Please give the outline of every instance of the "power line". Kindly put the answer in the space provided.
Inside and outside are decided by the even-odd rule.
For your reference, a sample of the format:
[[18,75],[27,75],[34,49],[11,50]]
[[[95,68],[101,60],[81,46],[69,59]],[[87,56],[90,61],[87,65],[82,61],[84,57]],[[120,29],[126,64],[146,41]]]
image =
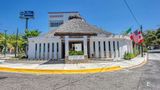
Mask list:
[[129,10],[132,16],[136,23],[140,26],[140,24],[137,19],[135,15],[131,9],[129,5],[126,0],[123,0],[125,4]]

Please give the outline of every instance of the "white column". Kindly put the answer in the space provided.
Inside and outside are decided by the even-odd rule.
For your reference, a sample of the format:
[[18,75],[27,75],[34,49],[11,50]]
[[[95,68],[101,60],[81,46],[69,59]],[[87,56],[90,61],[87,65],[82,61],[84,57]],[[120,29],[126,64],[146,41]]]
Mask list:
[[50,48],[49,52],[50,50],[49,55],[49,59],[52,59],[52,43],[50,43]]
[[30,59],[35,59],[35,52],[36,54],[35,49],[35,43],[33,43],[30,41],[29,40],[29,44],[28,57]]
[[83,36],[84,40],[83,41],[84,53],[85,57],[86,56],[88,55],[87,50],[88,52],[87,43],[87,36]]
[[66,36],[65,37],[65,58],[68,59],[69,53],[69,42],[68,38],[70,37]]
[[93,53],[93,42],[94,41],[90,40],[90,59],[92,57]]
[[99,58],[99,50],[98,41],[95,41],[95,57],[98,58]]
[[48,58],[48,43],[45,43],[45,60],[49,59]]
[[127,48],[127,44],[125,40],[121,42],[123,42],[123,53],[127,53],[128,52]]
[[39,43],[37,43],[37,57],[36,58],[37,60],[40,59],[39,56]]
[[131,41],[127,40],[128,50],[129,54],[131,51],[131,49],[130,42]]
[[54,59],[57,59],[57,42],[54,42]]
[[59,42],[58,46],[59,44],[58,49],[59,47],[58,55],[58,59],[61,59],[62,57],[61,53],[62,49],[61,51],[62,48],[61,45],[62,47],[61,42],[60,40]]
[[130,51],[129,48],[130,50],[128,40],[126,40],[127,50],[128,53]]
[[123,58],[123,45],[121,39],[119,42],[119,46],[120,58]]
[[106,58],[109,58],[109,50],[108,41],[104,41],[106,42]]
[[44,58],[44,54],[43,56],[44,50],[44,43],[41,43],[41,58],[43,61]]
[[100,42],[100,51],[101,55],[100,53],[102,59],[103,57],[104,59],[104,41],[102,39]]
[[114,54],[113,45],[113,40],[111,40],[110,42],[111,46],[110,44],[111,50],[111,58],[114,58]]
[[116,56],[115,54],[116,58],[118,58],[118,44],[117,46],[118,42],[116,39],[115,44],[115,52]]

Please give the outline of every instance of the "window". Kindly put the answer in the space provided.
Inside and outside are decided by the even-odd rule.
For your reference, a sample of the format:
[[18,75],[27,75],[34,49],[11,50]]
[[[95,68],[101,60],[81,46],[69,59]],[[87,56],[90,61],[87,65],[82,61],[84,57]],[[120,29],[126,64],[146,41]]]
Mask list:
[[119,41],[117,41],[117,45],[118,53],[118,57],[120,57],[119,46]]
[[116,49],[115,45],[115,41],[113,41],[113,45],[114,57],[116,57],[116,56],[115,47]]
[[50,44],[48,42],[48,52],[50,52]]
[[39,58],[41,58],[41,44],[39,44]]
[[59,47],[59,43],[57,43],[57,48],[57,52],[59,52],[59,48],[58,47]]
[[37,42],[35,45],[35,58],[37,58]]
[[37,44],[35,44],[35,51],[37,51]]
[[52,52],[54,52],[54,43],[52,43]]
[[108,42],[109,50],[110,52],[111,50],[110,41]]
[[103,45],[104,47],[104,51],[106,51],[106,44],[104,40]]
[[113,51],[115,51],[115,41],[113,41]]
[[98,49],[99,53],[99,58],[101,56],[101,52],[100,41],[98,41],[98,45],[99,51]]
[[53,20],[55,21],[50,21],[50,27],[57,27],[63,24],[63,20]]
[[43,47],[43,52],[45,52],[45,42],[43,45],[44,49]]
[[98,41],[98,45],[99,51],[100,53],[100,41]]

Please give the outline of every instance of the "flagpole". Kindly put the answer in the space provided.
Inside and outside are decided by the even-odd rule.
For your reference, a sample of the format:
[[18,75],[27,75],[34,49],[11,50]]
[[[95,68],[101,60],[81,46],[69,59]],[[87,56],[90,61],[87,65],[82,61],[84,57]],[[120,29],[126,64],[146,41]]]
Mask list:
[[[143,57],[143,44],[141,42],[141,57]],[[142,32],[143,28],[141,24],[140,28],[142,36],[143,34],[142,35],[143,30]]]

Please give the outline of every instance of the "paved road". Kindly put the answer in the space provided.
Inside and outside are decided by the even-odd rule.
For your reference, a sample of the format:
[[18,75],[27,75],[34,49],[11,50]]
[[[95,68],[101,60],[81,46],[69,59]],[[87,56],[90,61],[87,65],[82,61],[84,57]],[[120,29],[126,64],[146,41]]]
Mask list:
[[5,73],[0,72],[0,90],[160,90],[160,53],[150,53],[149,56],[149,60],[147,64],[142,67],[137,68],[133,69],[128,69],[115,72],[110,72],[93,74],[77,75],[29,75],[25,74]]

